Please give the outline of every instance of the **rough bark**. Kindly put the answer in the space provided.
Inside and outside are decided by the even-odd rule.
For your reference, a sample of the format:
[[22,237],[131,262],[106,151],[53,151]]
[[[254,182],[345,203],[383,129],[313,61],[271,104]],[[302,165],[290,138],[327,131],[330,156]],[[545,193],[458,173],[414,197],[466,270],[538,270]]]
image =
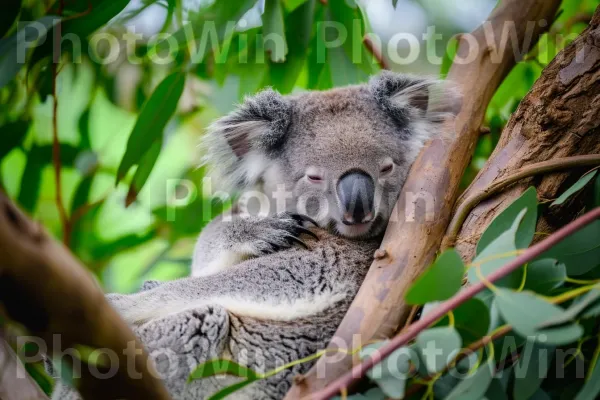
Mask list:
[[[381,248],[386,256],[374,261],[359,292],[330,345],[332,349],[340,347],[349,348],[359,343],[352,339],[359,336],[362,345],[370,340],[391,337],[405,321],[410,308],[404,300],[405,291],[432,261],[439,247],[448,223],[452,206],[458,194],[459,182],[472,155],[488,103],[499,85],[514,65],[518,56],[511,46],[500,45],[504,29],[514,29],[523,53],[529,51],[552,21],[561,1],[556,0],[505,0],[494,11],[488,21],[468,36],[461,37],[456,59],[467,60],[470,51],[476,56],[471,63],[454,63],[448,76],[464,94],[462,108],[455,121],[455,135],[451,141],[435,140],[423,151],[413,166],[401,194],[394,213],[397,218],[389,223]],[[322,357],[304,379],[299,379],[286,398],[295,399],[304,397],[328,384],[349,370],[352,365],[352,357],[338,354],[332,357]],[[421,193],[435,201],[430,209],[424,200],[411,200],[411,196]]]
[[[493,154],[468,189],[459,199],[459,203],[494,183],[533,163],[565,157],[588,154],[600,154],[600,6],[587,29],[559,54],[545,69],[509,121]],[[494,217],[531,185],[536,186],[539,199],[554,199],[587,170],[589,167],[572,169],[567,173],[545,174],[522,180],[500,195],[482,202],[471,211],[463,224],[456,241],[456,247],[466,261],[472,259],[477,241]],[[542,215],[537,231],[547,234],[571,219],[582,208],[570,202],[561,207],[554,207]]]
[[[168,400],[168,396],[141,345],[128,327],[109,304],[91,274],[75,260],[68,250],[51,238],[39,224],[31,222],[4,194],[0,193],[0,303],[10,318],[23,324],[31,333],[45,342],[49,353],[57,353],[83,346],[94,349],[110,350],[114,356],[109,362],[118,362],[119,367],[113,377],[104,379],[83,364],[78,388],[84,398],[101,400],[122,398],[139,399],[143,398]],[[107,372],[104,368],[96,366],[102,374]]]

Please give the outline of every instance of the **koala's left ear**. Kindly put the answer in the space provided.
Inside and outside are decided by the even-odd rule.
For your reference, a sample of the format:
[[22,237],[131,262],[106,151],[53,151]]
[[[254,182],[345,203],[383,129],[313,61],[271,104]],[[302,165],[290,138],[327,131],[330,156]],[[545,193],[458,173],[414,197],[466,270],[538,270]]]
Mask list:
[[460,97],[454,89],[446,82],[438,80],[404,74],[399,74],[388,71],[384,71],[370,80],[369,87],[374,99],[382,110],[390,115],[402,128],[416,121],[435,123],[441,122],[450,115],[456,115],[460,108]]
[[241,189],[258,181],[268,166],[270,154],[282,144],[291,121],[292,110],[289,100],[269,88],[251,97],[247,97],[241,105],[235,110],[211,125],[202,139],[201,146],[204,152],[203,163],[212,165],[212,175],[227,189]]

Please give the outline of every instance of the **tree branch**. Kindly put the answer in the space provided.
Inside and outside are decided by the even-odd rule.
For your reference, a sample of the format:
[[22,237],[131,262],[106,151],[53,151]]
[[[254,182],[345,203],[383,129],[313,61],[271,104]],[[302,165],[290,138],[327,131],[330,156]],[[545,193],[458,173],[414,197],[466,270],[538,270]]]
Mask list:
[[[393,214],[397,220],[390,222],[381,246],[387,256],[374,261],[360,290],[330,344],[330,348],[335,347],[332,343],[341,343],[348,348],[352,346],[352,338],[358,334],[361,342],[391,337],[403,323],[410,311],[404,299],[405,292],[412,283],[434,259],[449,221],[451,209],[458,194],[460,180],[472,155],[485,114],[487,106],[497,88],[520,56],[509,46],[502,46],[503,31],[507,28],[515,30],[520,43],[524,42],[528,44],[522,48],[523,54],[529,52],[553,19],[560,4],[560,0],[505,0],[494,11],[487,22],[469,35],[460,36],[456,57],[462,60],[474,60],[468,63],[454,63],[447,77],[454,82],[464,95],[462,107],[454,126],[456,133],[450,141],[434,140],[420,155],[412,167]],[[293,387],[286,398],[295,399],[307,396],[343,375],[352,365],[352,356],[346,356],[341,360],[334,362],[326,357],[321,358],[301,383]],[[433,211],[413,200],[409,206],[415,206],[415,218],[403,218],[407,211],[406,202],[416,194],[424,194],[434,200]],[[530,41],[523,40],[529,35]]]
[[74,349],[80,346],[103,350],[104,355],[110,355],[110,363],[118,362],[116,374],[112,377],[103,379],[84,364],[81,370],[81,379],[78,389],[85,399],[147,398],[165,400],[169,398],[141,345],[129,328],[107,302],[103,294],[89,272],[77,262],[65,247],[55,242],[39,224],[31,222],[4,194],[0,193],[0,301],[9,317],[21,323],[46,343],[50,353],[64,353],[66,349]]
[[523,179],[537,175],[560,171],[580,167],[600,165],[600,154],[596,155],[583,155],[563,158],[545,161],[529,165],[510,175],[471,195],[459,205],[454,214],[449,226],[447,234],[442,242],[442,250],[454,246],[458,233],[464,221],[475,206],[505,189],[511,185]]
[[[575,161],[569,168],[593,165],[585,163],[578,166],[578,160],[585,160],[592,156],[580,156],[600,153],[600,120],[597,113],[600,108],[600,48],[597,44],[600,37],[600,6],[596,11],[589,27],[551,61],[511,117],[503,131],[499,142],[486,164],[458,201],[453,223],[447,233],[448,246],[456,240],[456,247],[465,261],[473,258],[477,241],[493,218],[532,184],[531,180],[522,180],[527,177],[525,171],[537,165],[550,173],[552,162],[576,156]],[[576,169],[570,173],[548,174],[535,178],[534,182],[540,198],[554,198],[580,176],[580,171]],[[569,209],[560,208],[560,213],[551,208],[543,213],[537,228],[538,232],[548,233],[572,219],[582,208],[572,203]],[[513,177],[523,182],[517,182],[499,196],[488,199],[482,192],[488,188],[496,188],[510,182]],[[473,202],[486,199],[473,207]]]

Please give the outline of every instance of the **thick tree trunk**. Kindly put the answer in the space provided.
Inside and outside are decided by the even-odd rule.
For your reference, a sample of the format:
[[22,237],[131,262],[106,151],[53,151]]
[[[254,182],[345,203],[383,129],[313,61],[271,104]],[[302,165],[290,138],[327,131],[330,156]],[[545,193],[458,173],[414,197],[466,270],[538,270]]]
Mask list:
[[[330,344],[332,350],[340,347],[348,349],[375,339],[382,339],[394,335],[407,318],[410,308],[404,300],[405,291],[432,261],[439,247],[450,217],[451,209],[457,196],[460,180],[469,161],[478,138],[487,106],[498,86],[514,65],[517,58],[530,50],[552,21],[560,4],[560,0],[505,0],[494,11],[488,21],[471,34],[461,37],[457,57],[448,77],[455,82],[464,95],[462,107],[455,123],[456,136],[450,141],[434,140],[421,154],[413,166],[401,194],[394,213],[396,220],[390,222],[380,250],[382,257],[374,261],[357,296]],[[316,365],[303,379],[299,379],[286,398],[291,399],[302,398],[323,387],[348,371],[352,365],[352,356],[333,352],[333,356],[320,358]],[[519,56],[508,40],[508,47],[502,40],[511,29],[516,35],[521,52]]]
[[[500,141],[487,163],[467,190],[461,197],[458,203],[480,192],[491,184],[530,164],[565,157],[588,154],[600,154],[600,6],[587,29],[549,64],[531,90],[523,100],[503,131]],[[532,185],[536,186],[539,199],[553,199],[576,180],[586,169],[578,168],[565,173],[545,174],[522,180],[501,195],[489,199],[476,206],[467,217],[456,240],[456,247],[466,261],[472,259],[477,241],[492,219],[525,190]],[[570,220],[581,208],[571,202],[560,208],[554,207],[542,215],[537,232],[549,233]],[[453,238],[447,240],[452,244]]]
[[[25,325],[32,335],[37,335],[45,343],[49,353],[67,354],[65,360],[73,360],[67,352],[86,346],[90,350],[102,349],[100,360],[108,361],[106,366],[88,365],[83,361],[78,389],[84,398],[101,400],[123,398],[168,400],[168,396],[142,347],[126,324],[106,301],[103,293],[88,271],[75,260],[68,250],[51,238],[39,224],[32,222],[0,191],[0,301],[9,317]],[[11,356],[0,349],[0,358]],[[85,352],[80,352],[80,356],[85,359]],[[0,392],[11,390],[3,387]]]

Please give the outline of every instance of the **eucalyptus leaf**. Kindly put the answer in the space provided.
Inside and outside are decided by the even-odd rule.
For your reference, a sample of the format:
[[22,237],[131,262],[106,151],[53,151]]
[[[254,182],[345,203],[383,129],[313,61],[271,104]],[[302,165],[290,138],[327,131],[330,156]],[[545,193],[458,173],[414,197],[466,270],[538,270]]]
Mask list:
[[240,390],[249,385],[255,381],[254,379],[247,379],[240,382],[233,384],[222,389],[208,397],[207,400],[219,400],[223,399],[232,394]]
[[587,309],[597,303],[600,299],[600,289],[596,289],[587,293],[583,296],[560,315],[548,319],[539,325],[540,328],[544,328],[562,325],[574,320]]
[[312,31],[315,12],[315,4],[317,0],[303,0],[303,4],[298,7],[286,18],[285,22],[289,32],[293,32],[287,39],[289,50],[286,59],[284,63],[270,63],[269,67],[270,81],[271,85],[282,94],[291,92],[298,78],[301,73],[307,58]]
[[[404,396],[406,381],[409,377],[410,367],[410,362],[415,356],[414,351],[408,347],[402,347],[395,351],[367,372],[367,376],[378,385],[384,394],[394,399],[400,399]],[[384,341],[365,346],[359,353],[361,359],[367,358],[377,351],[390,341]]]
[[[486,277],[500,268],[517,256],[517,248],[515,242],[517,233],[524,217],[529,211],[524,207],[517,215],[509,228],[501,232],[498,237],[489,243],[474,259],[471,266],[468,271],[467,275],[470,283],[479,282],[480,279],[477,273],[479,267],[482,276]],[[515,288],[519,286],[521,282],[523,274],[523,269],[517,269],[507,276],[495,282],[496,286]],[[530,223],[535,227],[535,222]]]
[[265,8],[262,17],[264,41],[265,50],[270,54],[271,61],[276,62],[284,62],[288,51],[282,5],[281,0],[265,0]]
[[434,263],[425,271],[421,274],[408,290],[405,296],[406,300],[409,304],[416,304],[421,305],[429,302],[446,300],[453,296],[460,290],[465,270],[465,267],[458,253],[453,249],[449,249],[440,255]]
[[598,265],[600,258],[600,243],[597,241],[600,236],[600,220],[589,224],[566,238],[538,257],[536,260],[547,258],[553,258],[565,264],[567,272],[569,276],[575,276],[582,275],[590,271]]
[[199,379],[219,375],[228,375],[245,378],[249,380],[255,380],[259,378],[256,372],[231,360],[223,359],[214,359],[201,364],[194,369],[188,378],[188,382]]
[[525,215],[522,220],[515,233],[515,246],[520,249],[528,247],[534,237],[537,218],[537,208],[538,204],[537,197],[537,193],[535,187],[530,187],[518,198],[514,201],[505,209],[495,217],[485,230],[478,242],[476,250],[478,255],[482,252],[503,233],[513,228],[514,222],[523,209],[527,210]]
[[458,353],[462,346],[462,341],[461,337],[453,327],[434,327],[421,332],[415,340],[420,352],[421,358],[425,363],[429,374],[434,374],[443,370],[448,364]]
[[[76,17],[65,18],[65,21],[60,24],[60,37],[53,27],[49,32],[47,36],[52,38],[61,37],[65,37],[69,35],[81,38],[86,38],[99,29],[104,26],[122,11],[125,9],[130,0],[95,0],[92,5],[92,12],[83,11],[78,13]],[[31,57],[31,65],[34,65],[43,59],[53,54],[55,50],[53,40],[46,40],[35,49]],[[76,57],[81,57],[82,48],[73,48],[73,41],[69,40],[65,40],[61,42],[61,53],[67,52],[73,52]],[[89,3],[84,7],[87,10]]]
[[585,187],[597,174],[598,170],[595,170],[589,173],[588,173],[583,176],[552,203],[551,206],[561,205],[570,197]]
[[[376,387],[377,388],[372,388],[368,390],[364,393],[359,393],[348,396],[343,400],[385,400],[386,395],[380,388]],[[337,397],[333,397],[333,400],[341,400],[343,399],[339,396],[335,396]]]
[[588,376],[584,385],[580,391],[575,398],[575,400],[597,400],[600,393],[600,363],[597,359],[593,371]]
[[541,329],[539,326],[549,319],[563,315],[565,312],[562,308],[550,303],[530,292],[516,292],[509,290],[498,288],[496,295],[496,303],[502,316],[513,328],[516,332],[525,337],[532,340],[539,340],[544,339],[544,343],[556,345],[562,345],[572,343],[581,337],[583,333],[583,328],[574,322],[550,329]]
[[521,352],[520,358],[513,369],[514,376],[513,397],[516,400],[527,400],[537,391],[544,379],[548,376],[548,372],[555,353],[555,348],[544,346],[534,342],[527,342]]
[[494,378],[491,382],[485,394],[485,398],[488,400],[508,400],[508,395],[507,397],[506,391],[500,379]]
[[128,140],[126,150],[118,169],[117,176],[117,183],[124,177],[133,165],[140,163],[145,154],[150,151],[153,147],[156,148],[156,143],[162,136],[165,127],[175,112],[180,98],[183,92],[186,78],[184,71],[176,71],[167,76],[158,86],[154,91],[143,107]]
[[527,275],[524,289],[543,294],[549,294],[554,289],[561,286],[567,277],[567,274],[565,265],[553,259],[548,258],[544,259],[540,259],[532,262],[527,266]]
[[26,56],[27,48],[34,47],[40,43],[50,43],[48,32],[49,32],[53,25],[57,24],[60,20],[58,16],[47,15],[35,21],[24,24],[16,33],[7,38],[0,40],[0,88],[6,86],[18,73],[27,61]]
[[492,382],[494,366],[492,360],[482,364],[476,371],[462,380],[445,399],[447,400],[481,400]]
[[[597,317],[600,313],[600,303],[596,298],[596,301],[595,301],[586,308],[582,314],[583,318],[590,318]],[[587,294],[587,296],[592,296],[597,298],[597,295],[600,290],[598,289],[594,289]]]
[[[202,9],[186,24],[170,36],[170,38],[157,43],[152,51],[161,53],[166,50],[177,52],[190,45],[194,48],[190,51],[192,55],[192,62],[198,63],[202,62],[206,55],[229,36],[233,35],[237,23],[244,15],[249,10],[255,5],[256,0],[243,0],[231,2],[221,1],[216,1],[206,8]],[[213,31],[216,35],[217,43],[206,42],[202,43],[202,39],[207,39]],[[201,39],[200,43],[196,44],[196,39]],[[173,41],[177,46],[172,46]]]
[[29,129],[30,125],[30,121],[17,121],[8,123],[0,127],[2,134],[2,140],[0,143],[0,161],[9,153],[15,148],[21,145]]
[[480,339],[489,332],[491,320],[490,311],[482,300],[475,298],[471,298],[454,310],[455,327],[462,337],[464,347]]
[[128,206],[135,201],[150,175],[162,149],[163,138],[161,135],[152,145],[152,146],[140,161],[129,188],[126,198],[126,206]]

